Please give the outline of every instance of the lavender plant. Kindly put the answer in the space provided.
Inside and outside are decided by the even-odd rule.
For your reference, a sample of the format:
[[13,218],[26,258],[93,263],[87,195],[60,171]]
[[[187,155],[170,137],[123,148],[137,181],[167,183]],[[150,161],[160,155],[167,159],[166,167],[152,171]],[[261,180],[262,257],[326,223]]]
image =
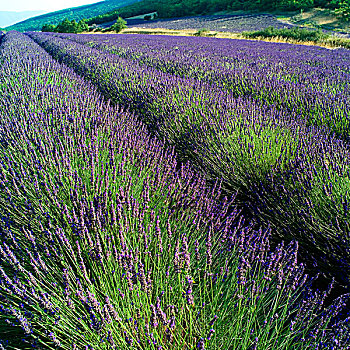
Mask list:
[[[298,110],[288,110],[277,97],[277,107],[251,98],[238,98],[220,87],[193,77],[188,79],[160,71],[128,59],[105,53],[54,35],[32,33],[30,35],[55,57],[70,65],[96,84],[102,92],[116,103],[121,103],[131,108],[153,133],[175,147],[184,160],[189,159],[209,179],[223,178],[225,188],[232,192],[239,191],[248,206],[258,219],[273,226],[276,231],[275,235],[289,240],[298,239],[306,256],[318,261],[318,267],[325,273],[330,273],[345,285],[349,284],[350,269],[348,250],[349,231],[347,220],[347,192],[348,176],[348,152],[346,143],[336,139],[330,128],[310,126],[297,114]],[[294,100],[293,104],[308,100],[303,91],[295,94],[287,90]],[[331,198],[329,194],[330,180],[338,181],[337,189]],[[334,64],[334,70],[341,69],[340,63],[346,56]],[[330,163],[333,171],[330,178],[327,170],[323,173],[318,169],[330,169]],[[254,79],[259,80],[262,72],[260,68]],[[272,80],[272,87],[277,87],[278,80]],[[327,103],[333,104],[333,100],[329,98]],[[270,89],[274,95],[276,89]],[[317,66],[316,60],[312,65]]]
[[152,137],[133,115],[109,105],[93,87],[64,66],[57,63],[24,34],[8,33],[0,46],[0,88],[2,93],[0,131],[1,136],[0,155],[1,216],[0,229],[0,322],[1,346],[6,348],[77,349],[216,349],[221,347],[229,349],[287,349],[330,348],[335,344],[344,349],[349,345],[346,322],[331,325],[330,318],[338,313],[348,296],[341,296],[329,309],[321,309],[329,290],[323,293],[306,288],[307,279],[303,265],[297,263],[298,244],[294,242],[285,247],[282,242],[274,252],[269,247],[270,230],[256,230],[231,206],[233,198],[220,200],[220,183],[212,187],[188,165],[177,164],[174,153]]

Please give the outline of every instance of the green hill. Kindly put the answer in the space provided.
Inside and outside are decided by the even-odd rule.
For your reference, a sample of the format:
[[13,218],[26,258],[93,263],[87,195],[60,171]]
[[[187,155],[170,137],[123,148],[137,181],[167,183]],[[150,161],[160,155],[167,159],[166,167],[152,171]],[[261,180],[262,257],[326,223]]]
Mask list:
[[70,8],[45,14],[27,19],[16,24],[5,28],[6,30],[29,31],[36,31],[40,30],[44,24],[57,24],[66,18],[68,18],[71,20],[75,19],[77,21],[81,20],[81,19],[94,17],[114,10],[118,8],[127,6],[140,0],[105,0],[93,4]]

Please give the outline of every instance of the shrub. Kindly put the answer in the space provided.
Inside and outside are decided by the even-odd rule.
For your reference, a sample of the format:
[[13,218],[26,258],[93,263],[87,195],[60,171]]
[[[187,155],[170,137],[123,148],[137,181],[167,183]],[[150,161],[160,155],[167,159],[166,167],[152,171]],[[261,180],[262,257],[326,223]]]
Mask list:
[[70,21],[67,17],[66,19],[59,23],[56,28],[55,31],[61,33],[77,33],[77,24],[75,20]]
[[56,26],[52,24],[46,24],[42,27],[41,31],[44,32],[55,32]]
[[77,25],[77,33],[86,32],[90,31],[89,30],[89,27],[87,23],[86,24],[86,20],[80,20]]
[[312,30],[302,29],[298,27],[293,28],[289,29],[288,28],[278,29],[271,26],[263,30],[250,32],[242,32],[243,36],[250,38],[254,38],[261,37],[268,38],[277,37],[288,38],[300,41],[313,41],[317,42],[323,40],[328,39],[329,35],[324,33],[320,30]]
[[85,32],[89,31],[89,27],[85,19],[79,21],[78,23],[74,20],[70,21],[70,20],[66,18],[65,20],[60,23],[56,26],[52,24],[45,24],[42,28],[41,32],[49,32],[70,33],[78,33]]
[[344,1],[340,1],[339,6],[335,11],[336,14],[341,17],[344,21],[349,22],[350,20],[350,0],[342,0]]
[[199,30],[197,30],[199,31],[194,34],[196,36],[206,36],[209,32],[209,30],[204,28]]
[[115,31],[117,33],[118,33],[127,27],[126,25],[126,21],[120,17],[119,16],[117,20],[110,28],[110,30]]

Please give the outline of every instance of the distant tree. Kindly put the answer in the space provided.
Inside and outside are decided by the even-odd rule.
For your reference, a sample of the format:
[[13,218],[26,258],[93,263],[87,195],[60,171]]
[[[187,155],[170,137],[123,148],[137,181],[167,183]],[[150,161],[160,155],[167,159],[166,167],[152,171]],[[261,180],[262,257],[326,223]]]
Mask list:
[[85,19],[79,21],[78,23],[74,20],[70,20],[67,18],[61,22],[56,26],[50,25],[44,25],[42,29],[42,31],[52,31],[62,33],[78,33],[85,32],[89,31],[89,27]]
[[339,6],[335,11],[337,15],[341,17],[342,19],[346,21],[350,21],[350,0],[342,0],[341,2],[340,0]]
[[77,25],[77,33],[86,32],[90,31],[89,30],[89,27],[87,23],[86,24],[86,19],[83,19],[79,21]]
[[77,24],[75,20],[70,21],[68,18],[67,18],[58,24],[55,31],[61,33],[76,33],[78,28],[77,29]]
[[331,1],[327,0],[314,0],[314,5],[315,7],[319,7],[323,8],[330,7],[331,3],[330,5]]
[[342,0],[331,0],[329,4],[330,7],[334,9],[339,8],[339,5]]
[[117,33],[119,33],[121,30],[126,28],[127,27],[126,25],[126,21],[120,17],[119,16],[117,20],[110,28],[110,30],[115,31]]
[[52,24],[47,24],[43,25],[43,26],[41,30],[43,32],[55,32],[56,28],[56,26]]
[[314,1],[312,0],[280,0],[276,5],[276,9],[289,10],[291,11],[296,10],[312,8],[314,5]]

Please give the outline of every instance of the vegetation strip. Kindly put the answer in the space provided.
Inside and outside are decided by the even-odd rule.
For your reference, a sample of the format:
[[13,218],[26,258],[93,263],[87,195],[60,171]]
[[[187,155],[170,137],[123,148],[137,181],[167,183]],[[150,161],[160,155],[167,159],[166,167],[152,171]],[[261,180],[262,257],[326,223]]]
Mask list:
[[[290,37],[280,36],[250,35],[251,32],[244,32],[240,33],[232,32],[225,32],[210,30],[203,28],[198,30],[196,29],[177,29],[158,28],[157,26],[146,28],[140,27],[129,27],[121,31],[121,34],[140,34],[163,35],[186,36],[190,36],[213,37],[223,39],[241,39],[256,40],[268,42],[284,43],[300,45],[323,47],[329,49],[350,48],[350,39],[346,38],[340,38],[333,36],[331,36],[324,40],[316,40],[318,41],[308,40],[294,39]],[[92,31],[95,34],[102,34],[104,33],[112,34],[116,33],[108,29],[101,31],[98,29]],[[87,31],[81,34],[90,34]],[[251,33],[259,33],[259,31]]]
[[290,29],[277,29],[273,27],[269,27],[265,29],[257,31],[243,32],[242,36],[246,38],[264,39],[269,38],[276,38],[281,41],[284,39],[291,40],[295,43],[312,42],[317,45],[328,47],[342,47],[350,49],[350,39],[346,38],[341,38],[334,36],[325,33],[320,30],[314,31],[306,29],[302,29],[297,27]]

